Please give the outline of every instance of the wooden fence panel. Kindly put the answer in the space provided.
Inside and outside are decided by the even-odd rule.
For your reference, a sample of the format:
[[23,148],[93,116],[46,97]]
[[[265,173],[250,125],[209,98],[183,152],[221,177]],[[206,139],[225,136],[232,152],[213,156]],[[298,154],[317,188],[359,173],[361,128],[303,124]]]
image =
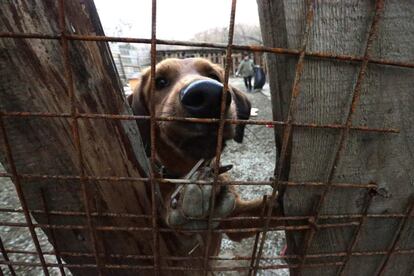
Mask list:
[[[342,130],[324,129],[294,128],[291,143],[287,168],[283,177],[292,181],[316,181],[336,183],[376,183],[378,188],[368,209],[368,214],[381,214],[404,213],[413,204],[414,188],[414,175],[412,171],[414,160],[414,93],[414,69],[369,63],[361,82],[361,96],[356,99],[356,110],[351,116],[352,126],[361,126],[373,128],[398,128],[400,132],[394,134],[351,130],[346,137],[343,150],[337,163],[334,159],[339,146]],[[383,8],[375,5],[374,1],[313,1],[314,16],[306,51],[363,57],[368,50],[370,58],[410,63],[414,62],[414,17],[414,3],[410,1],[387,0]],[[300,93],[296,103],[297,110],[294,116],[294,122],[323,124],[345,124],[363,63],[314,58],[305,55],[304,69],[300,81]],[[307,10],[305,1],[280,1],[258,0],[262,31],[265,46],[300,49]],[[408,275],[413,271],[412,255],[394,254],[387,260],[387,254],[377,254],[370,256],[357,256],[353,254],[348,261],[346,256],[326,258],[306,258],[300,265],[323,261],[347,263],[316,268],[302,268],[302,275],[334,275],[342,269],[349,275],[375,275],[383,268],[384,275]],[[399,228],[403,226],[396,249],[412,249],[414,244],[414,223],[412,218],[405,221],[401,216],[392,218],[368,218],[364,221],[352,251],[389,251],[393,247]],[[301,255],[350,251],[360,220],[356,219],[356,226],[335,228],[318,228],[309,246],[305,246],[312,230],[288,233],[289,252]],[[297,57],[283,58],[268,53],[270,85],[272,92],[275,120],[285,120],[289,101]],[[318,215],[362,214],[370,194],[368,189],[328,188]],[[320,198],[326,188],[288,187],[282,197],[286,216],[305,215],[316,216],[315,206],[321,203]],[[378,32],[370,49],[365,48],[376,9],[379,13]],[[334,221],[318,219],[317,224]],[[281,145],[280,130],[276,136]],[[328,173],[333,169],[334,174],[331,178]]]

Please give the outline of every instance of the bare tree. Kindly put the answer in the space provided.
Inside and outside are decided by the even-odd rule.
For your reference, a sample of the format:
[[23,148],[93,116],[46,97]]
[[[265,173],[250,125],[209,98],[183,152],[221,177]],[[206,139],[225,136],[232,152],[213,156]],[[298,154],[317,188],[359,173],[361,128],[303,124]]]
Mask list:
[[[262,43],[260,30],[259,26],[248,25],[242,24],[236,24],[234,34],[234,43],[237,44],[251,45],[252,44],[261,45]],[[221,28],[214,28],[203,31],[196,34],[194,36],[191,40],[196,41],[213,41],[217,43],[227,43],[228,35],[228,30],[226,26]]]

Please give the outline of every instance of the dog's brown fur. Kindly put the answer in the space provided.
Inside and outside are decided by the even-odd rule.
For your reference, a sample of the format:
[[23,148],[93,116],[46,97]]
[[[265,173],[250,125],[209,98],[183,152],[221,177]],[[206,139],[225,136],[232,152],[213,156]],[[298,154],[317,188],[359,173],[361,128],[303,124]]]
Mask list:
[[[179,91],[193,81],[212,78],[224,82],[224,73],[222,68],[204,59],[193,58],[195,59],[168,59],[163,61],[156,66],[155,85],[153,93],[153,99],[150,99],[150,70],[144,72],[139,83],[132,94],[128,99],[135,115],[149,115],[151,107],[150,100],[153,101],[155,117],[192,117],[182,106],[179,100]],[[217,124],[208,124],[171,121],[163,121],[156,124],[156,160],[165,167],[170,174],[181,178],[190,171],[200,158],[214,158],[216,152],[217,136]],[[225,114],[226,119],[248,119],[250,114],[250,103],[245,94],[230,86],[228,91],[232,96],[232,102]],[[236,197],[235,209],[229,217],[242,216],[260,216],[263,206],[263,200],[243,201],[235,191]],[[235,126],[230,124],[225,124],[223,135],[223,144],[228,140],[233,138],[237,141],[241,141],[244,129],[242,125]],[[219,228],[246,228],[257,227],[261,224],[257,220],[251,221],[240,220],[229,222],[222,222]],[[150,148],[150,126],[148,120],[138,120],[139,129],[148,153]],[[169,195],[173,192],[174,186],[160,184],[162,195],[165,201],[165,205],[169,206]],[[240,233],[227,233],[230,239],[238,241],[255,234],[254,232],[244,232]],[[214,234],[211,254],[217,254],[222,236]],[[166,80],[169,85],[158,85]],[[228,176],[220,175],[223,180]]]

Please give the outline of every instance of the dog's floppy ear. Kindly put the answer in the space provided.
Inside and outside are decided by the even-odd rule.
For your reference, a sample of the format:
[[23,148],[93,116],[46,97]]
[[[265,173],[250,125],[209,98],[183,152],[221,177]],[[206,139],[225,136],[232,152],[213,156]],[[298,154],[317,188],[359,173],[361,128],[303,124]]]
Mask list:
[[[236,107],[237,117],[237,119],[242,120],[248,120],[250,117],[251,108],[251,104],[247,96],[237,89],[233,87],[232,88],[233,94]],[[239,143],[242,143],[244,135],[245,128],[245,124],[237,124],[235,130],[235,135],[234,140]]]

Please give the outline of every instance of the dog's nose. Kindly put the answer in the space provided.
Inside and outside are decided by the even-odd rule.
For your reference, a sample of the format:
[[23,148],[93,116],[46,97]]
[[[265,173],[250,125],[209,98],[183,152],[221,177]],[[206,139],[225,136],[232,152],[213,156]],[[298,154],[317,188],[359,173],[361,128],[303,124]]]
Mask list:
[[[220,82],[213,80],[198,80],[191,83],[186,87],[180,91],[180,99],[183,106],[192,116],[200,118],[220,118],[221,97],[222,99],[223,86]],[[226,109],[230,106],[231,102],[231,96],[230,92],[226,92]]]

